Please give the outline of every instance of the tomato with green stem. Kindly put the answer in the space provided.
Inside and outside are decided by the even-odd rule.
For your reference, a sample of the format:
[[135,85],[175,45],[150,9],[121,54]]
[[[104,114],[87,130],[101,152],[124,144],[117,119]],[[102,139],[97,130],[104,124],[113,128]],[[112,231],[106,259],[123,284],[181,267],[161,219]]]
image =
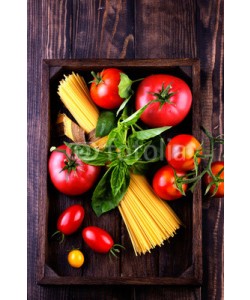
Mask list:
[[123,72],[121,70],[114,68],[108,68],[96,74],[93,70],[91,73],[94,78],[91,84],[90,89],[90,93],[91,97],[95,104],[102,108],[107,109],[114,109],[119,107],[123,103],[124,99],[120,97],[118,87],[121,79],[119,75]]
[[158,196],[164,200],[174,200],[182,197],[187,189],[188,185],[186,184],[182,184],[180,188],[181,188],[181,192],[177,187],[175,183],[176,177],[176,176],[179,177],[183,178],[186,174],[183,172],[178,171],[174,170],[171,166],[167,165],[168,166],[164,166],[157,171],[154,176],[152,185],[155,192]]
[[100,167],[87,164],[80,160],[76,154],[72,153],[71,149],[65,145],[61,145],[53,150],[50,156],[48,166],[51,181],[56,188],[56,189],[65,194],[71,196],[76,195],[80,195],[92,188],[94,184],[98,178],[100,171]]
[[66,235],[70,235],[76,232],[80,227],[83,221],[85,215],[85,211],[83,207],[79,204],[75,204],[70,206],[62,212],[58,219],[57,224],[57,231],[51,236],[55,236],[57,234],[61,234],[62,236],[61,242],[63,242],[65,234]]
[[202,155],[202,147],[200,143],[194,136],[186,134],[181,134],[172,138],[167,145],[165,154],[168,162],[171,166],[177,170],[184,171],[190,171],[194,170],[198,171],[197,168],[201,160],[200,156]]
[[181,79],[172,75],[162,74],[155,74],[147,77],[141,82],[137,89],[135,102],[136,110],[140,109],[146,105],[150,104],[145,110],[141,116],[141,120],[150,127],[175,126],[184,120],[190,110],[192,102],[192,94],[188,85]]
[[209,192],[210,195],[214,197],[218,197],[219,198],[224,197],[224,162],[222,161],[216,161],[211,164],[211,171],[213,175],[214,176],[209,175],[209,173],[206,173],[204,176],[204,182],[206,186],[206,190],[205,194]]
[[119,247],[125,249],[122,245],[116,244],[114,244],[114,240],[113,239],[109,233],[103,229],[96,226],[89,226],[85,228],[84,228],[82,232],[82,235],[83,239],[88,246],[94,251],[98,253],[109,253],[115,256],[117,255],[115,254],[120,252],[120,251]]

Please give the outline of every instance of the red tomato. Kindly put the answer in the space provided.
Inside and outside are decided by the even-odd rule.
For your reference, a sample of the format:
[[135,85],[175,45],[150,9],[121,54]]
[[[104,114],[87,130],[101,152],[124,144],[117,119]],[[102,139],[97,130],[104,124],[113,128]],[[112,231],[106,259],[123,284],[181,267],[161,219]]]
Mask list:
[[192,101],[192,96],[191,91],[187,84],[181,79],[174,76],[161,74],[147,76],[140,84],[137,90],[136,95],[136,110],[138,110],[145,105],[155,99],[159,99],[159,102],[153,103],[147,107],[141,116],[141,120],[146,124],[151,127],[174,126],[181,122],[187,115],[191,107]]
[[[211,169],[213,174],[219,178],[224,180],[224,169],[218,177],[218,173],[224,168],[224,162],[222,161],[216,161],[211,164]],[[218,189],[214,195],[214,196],[219,198],[224,197],[224,181],[222,182],[218,182]],[[204,176],[204,181],[207,187],[211,181],[212,183],[213,178],[206,173]],[[215,191],[216,185],[217,184],[213,184],[210,189],[209,192],[212,196]]]
[[[196,138],[191,135],[183,134],[176,136],[170,140],[170,141],[167,145],[165,155],[166,153],[166,158],[169,164],[174,168],[178,170],[185,171],[190,171],[194,169],[195,168],[194,161],[194,156],[196,151],[200,150],[198,154],[202,154],[201,148],[202,149],[201,145]],[[201,160],[201,159],[197,157],[197,164],[199,164]]]
[[[52,152],[49,161],[49,172],[51,180],[55,187],[61,192],[68,195],[79,195],[89,190],[93,186],[97,179],[100,172],[100,167],[94,166],[89,165],[83,162],[74,154],[72,154],[71,149],[66,146],[67,145],[62,145]],[[63,153],[56,150],[61,150],[66,151],[67,155]]]
[[112,238],[109,233],[102,229],[98,227],[94,226],[90,226],[85,228],[84,228],[82,232],[82,236],[84,240],[89,247],[96,252],[101,253],[107,253],[111,250],[114,245],[114,242]]
[[114,68],[107,68],[109,69],[105,69],[101,72],[96,75],[93,72],[92,75],[94,75],[94,79],[90,87],[90,94],[92,99],[98,106],[103,108],[106,109],[112,109],[117,108],[121,105],[124,100],[119,95],[118,86],[120,82],[120,74],[123,72],[118,69]]
[[57,223],[57,227],[58,231],[65,235],[69,235],[73,233],[78,230],[82,223],[84,218],[85,213],[84,208],[80,205],[76,204],[69,207],[59,216]]
[[[165,200],[174,200],[182,197],[183,196],[176,186],[175,183],[174,169],[170,166],[167,165],[159,169],[156,173],[153,178],[153,188],[156,194],[161,198]],[[184,176],[185,174],[184,172],[176,171],[176,175],[179,176]],[[187,184],[183,184],[182,187],[184,193],[187,189]]]

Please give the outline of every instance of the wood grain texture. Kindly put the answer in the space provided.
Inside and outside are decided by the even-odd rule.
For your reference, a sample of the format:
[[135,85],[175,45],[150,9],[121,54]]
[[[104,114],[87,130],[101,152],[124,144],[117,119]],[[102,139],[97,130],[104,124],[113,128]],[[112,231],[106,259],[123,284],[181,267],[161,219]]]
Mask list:
[[39,167],[38,163],[39,149],[41,143],[40,136],[39,112],[40,110],[41,86],[41,68],[40,59],[42,55],[42,16],[37,12],[42,11],[41,1],[28,1],[28,16],[31,27],[30,25],[28,32],[28,66],[29,70],[28,75],[28,88],[27,93],[28,99],[28,110],[27,137],[28,141],[27,158],[29,163],[27,177],[28,184],[27,191],[28,196],[27,203],[27,215],[28,217],[27,222],[28,226],[27,237],[28,276],[27,281],[29,282],[28,287],[28,294],[30,299],[34,299],[38,294],[38,289],[36,285],[36,270],[35,263],[37,260],[37,246],[38,224],[38,207],[39,185]]
[[164,287],[159,289],[158,287],[143,287],[136,289],[135,298],[133,299],[140,300],[176,300],[174,299],[183,300],[196,300],[201,299],[201,291],[200,289],[196,289],[189,287],[179,287],[178,289],[174,287],[170,287],[166,288]]
[[[205,126],[213,130],[213,134],[219,134],[223,132],[223,6],[223,0],[171,1],[158,0],[154,1],[144,0],[111,1],[99,0],[90,1],[84,0],[42,0],[28,0],[28,162],[28,246],[28,299],[36,299],[139,299],[180,299],[184,300],[195,299],[223,299],[223,220],[224,210],[223,199],[217,199],[213,201],[204,201],[203,218],[203,245],[204,281],[202,289],[192,288],[116,287],[110,288],[101,286],[97,287],[40,287],[36,285],[37,238],[38,234],[39,173],[40,169],[37,158],[42,144],[40,126],[41,92],[41,58],[127,58],[194,57],[198,56],[201,60],[201,72],[202,100],[205,101],[201,111]],[[216,153],[218,160],[223,154],[223,148],[219,147]]]
[[[224,22],[224,4],[223,0],[215,1],[197,1],[197,36],[198,54],[201,60],[201,96],[203,101],[202,110],[202,120],[203,126],[213,133],[216,137],[224,132],[224,120],[223,91],[224,87],[223,82],[223,74],[224,52],[223,44],[224,38],[223,34],[224,30],[223,26]],[[204,280],[205,284],[202,290],[202,295],[203,299],[224,299],[224,238],[223,234],[224,230],[224,199],[204,199],[203,220],[203,250]],[[223,159],[223,146],[216,146],[215,159]],[[207,139],[203,145],[207,146]]]
[[122,0],[98,1],[87,1],[78,0],[72,1],[73,5],[73,28],[72,32],[73,36],[72,51],[74,58],[81,58],[85,57],[90,58],[134,58],[134,5],[133,1]]
[[42,22],[43,34],[43,58],[71,58],[72,28],[72,7],[71,0],[51,1],[42,0],[43,5],[42,9],[43,15]]
[[135,58],[187,58],[185,57],[192,58],[196,57],[196,30],[195,26],[196,6],[196,1],[192,0],[185,1],[179,0],[175,1],[155,0],[157,1],[143,0],[137,0],[136,3],[135,34],[136,45],[135,52]]

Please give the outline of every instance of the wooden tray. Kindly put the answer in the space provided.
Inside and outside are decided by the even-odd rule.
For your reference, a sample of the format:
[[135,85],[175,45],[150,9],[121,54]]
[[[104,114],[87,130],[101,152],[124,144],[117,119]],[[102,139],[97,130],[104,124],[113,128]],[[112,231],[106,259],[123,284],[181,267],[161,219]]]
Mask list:
[[[57,94],[57,87],[64,74],[68,74],[73,71],[78,72],[84,77],[87,83],[91,78],[90,70],[100,71],[104,68],[111,67],[117,67],[124,71],[132,79],[140,78],[155,73],[161,73],[172,74],[184,79],[189,85],[192,91],[193,99],[192,109],[187,118],[180,124],[167,132],[167,137],[171,137],[179,133],[189,133],[194,135],[197,139],[201,139],[200,124],[200,103],[199,94],[200,72],[199,61],[194,59],[184,59],[168,60],[164,59],[148,60],[105,60],[43,60],[43,76],[42,80],[43,86],[41,120],[41,130],[43,138],[43,147],[37,155],[37,163],[41,165],[42,172],[38,183],[40,187],[39,208],[39,247],[37,273],[37,284],[67,285],[72,284],[91,285],[114,284],[153,285],[200,285],[202,277],[202,251],[201,228],[202,224],[201,211],[201,186],[198,185],[194,194],[170,203],[170,204],[185,226],[178,231],[177,235],[163,246],[155,249],[149,254],[136,257],[133,250],[126,228],[117,209],[100,217],[96,217],[90,206],[91,198],[91,191],[81,196],[75,197],[68,197],[56,191],[50,182],[47,169],[47,163],[49,155],[49,149],[52,145],[57,146],[65,140],[56,136],[54,126],[57,114],[63,107]],[[86,212],[83,226],[94,225],[101,227],[109,231],[116,243],[124,244],[126,248],[117,259],[110,261],[108,255],[103,255],[92,252],[83,242],[80,230],[73,235],[66,238],[63,244],[50,238],[52,233],[56,231],[56,221],[61,212],[70,205],[80,202],[84,207]],[[67,253],[73,247],[79,247],[83,250],[85,257],[85,262],[82,268],[76,270],[70,267],[67,262]]]

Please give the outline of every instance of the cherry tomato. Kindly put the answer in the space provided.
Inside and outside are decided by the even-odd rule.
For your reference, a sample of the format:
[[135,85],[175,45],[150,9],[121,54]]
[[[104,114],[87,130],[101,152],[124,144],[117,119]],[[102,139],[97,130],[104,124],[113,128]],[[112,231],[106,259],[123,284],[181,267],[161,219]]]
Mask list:
[[136,110],[138,110],[145,105],[153,100],[158,99],[159,101],[148,106],[141,116],[141,120],[150,127],[174,126],[180,123],[187,115],[191,107],[192,101],[192,96],[191,91],[188,85],[181,79],[174,76],[162,74],[157,74],[146,77],[140,84],[137,90],[136,95],[135,106],[136,104]]
[[[202,154],[202,149],[201,145],[196,138],[191,135],[183,134],[182,134],[174,137],[173,137],[167,145],[165,155],[166,153],[166,158],[168,162],[171,166],[177,170],[184,171],[190,171],[194,169],[195,167],[194,162],[195,153]],[[196,158],[197,166],[200,162],[201,160],[199,157]]]
[[66,210],[65,209],[59,217],[57,223],[57,228],[59,232],[65,235],[69,235],[77,231],[81,225],[83,221],[85,213],[84,209],[81,205],[77,204],[75,205],[69,206]]
[[82,252],[80,250],[76,249],[75,250],[71,250],[68,255],[68,262],[70,265],[71,266],[75,268],[79,268],[83,265],[84,261],[84,256]]
[[[223,161],[216,161],[211,164],[211,169],[213,174],[218,178],[222,180],[224,180],[224,163]],[[224,197],[224,181],[222,182],[218,182],[218,188],[216,192],[215,191],[216,188],[216,183],[211,185],[210,190],[209,188],[209,193],[215,197],[222,198],[220,197]],[[204,181],[206,186],[208,186],[213,180],[211,176],[206,173],[204,176]],[[219,175],[217,174],[220,172],[221,172]],[[223,171],[220,170],[222,170],[223,168]],[[214,191],[215,193],[214,195]]]
[[123,246],[118,244],[114,244],[113,238],[112,238],[108,232],[98,227],[94,226],[91,226],[84,228],[82,232],[82,236],[86,244],[94,251],[100,253],[109,253],[115,256],[117,255],[115,254],[120,252],[121,251],[117,248],[119,247],[124,248]]
[[84,240],[89,247],[96,252],[103,253],[108,253],[115,243],[109,233],[102,229],[98,227],[94,226],[90,226],[85,228],[84,228],[82,232],[82,236]]
[[[182,197],[183,196],[176,186],[175,183],[174,169],[170,166],[168,165],[159,169],[155,174],[153,178],[153,188],[156,194],[161,198],[165,200],[174,200]],[[184,176],[185,174],[184,172],[176,171],[176,175],[179,176]],[[187,184],[182,184],[182,188],[184,192],[187,190]]]
[[[83,162],[74,154],[72,154],[71,149],[65,145],[62,145],[52,152],[49,161],[48,167],[51,180],[54,186],[61,192],[68,195],[79,195],[89,190],[93,186],[97,179],[99,175],[100,171],[100,167],[94,166],[89,165]],[[64,151],[64,153],[58,151]]]
[[105,69],[101,72],[96,75],[93,71],[92,74],[94,78],[94,79],[91,84],[90,89],[90,94],[92,99],[95,103],[97,105],[105,109],[114,109],[119,107],[122,103],[124,99],[122,99],[119,95],[118,86],[120,82],[120,75],[122,72],[121,70],[114,68],[107,68],[109,69]]

